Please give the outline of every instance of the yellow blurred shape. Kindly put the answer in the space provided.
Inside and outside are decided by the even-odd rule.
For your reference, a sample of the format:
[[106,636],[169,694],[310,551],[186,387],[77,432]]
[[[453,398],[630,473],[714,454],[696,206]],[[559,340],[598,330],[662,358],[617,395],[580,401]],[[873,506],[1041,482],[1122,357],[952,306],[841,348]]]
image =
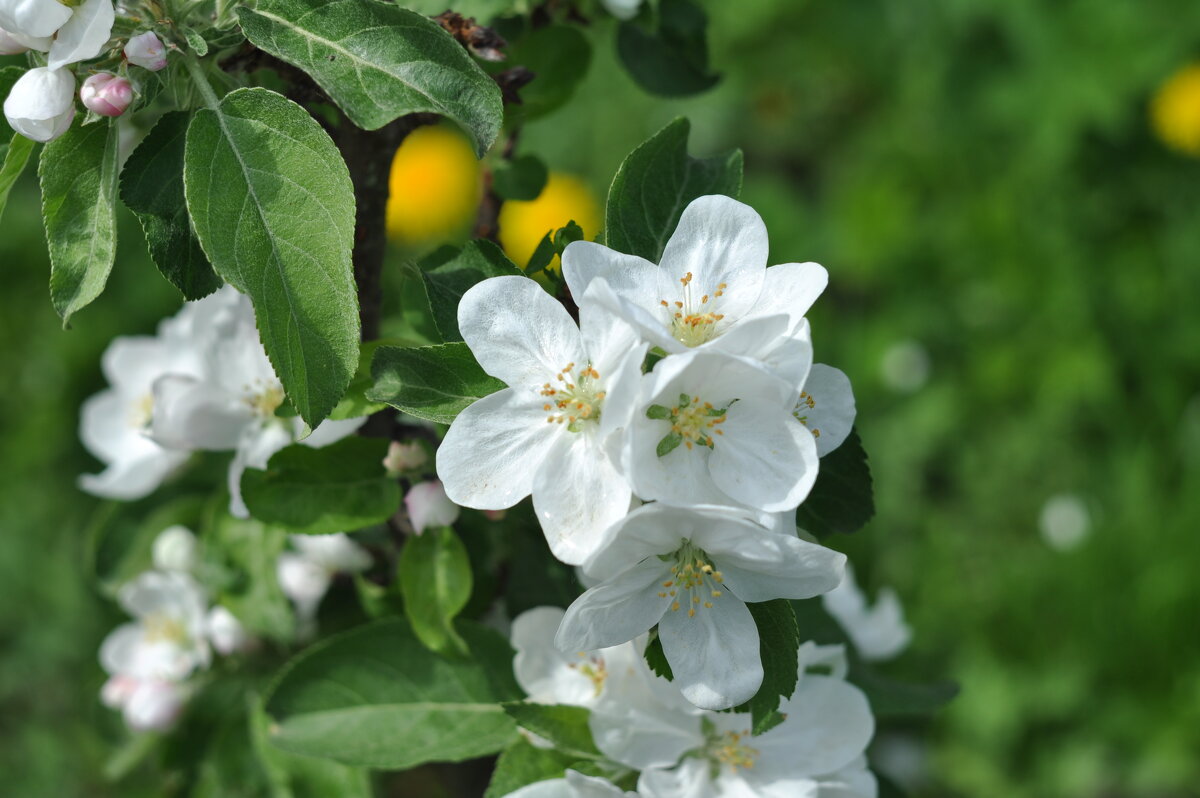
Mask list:
[[[523,268],[527,265],[538,244],[547,233],[563,226],[573,220],[582,228],[585,239],[592,240],[600,230],[601,213],[596,199],[588,188],[579,178],[561,173],[551,173],[544,188],[536,199],[528,201],[507,201],[503,203],[498,218],[500,243],[513,262]],[[547,270],[556,271],[560,268],[559,259],[556,255]]]
[[1151,119],[1156,134],[1168,147],[1193,156],[1200,156],[1200,61],[1180,69],[1161,85],[1151,103]]
[[386,221],[388,237],[406,245],[420,245],[438,242],[463,233],[474,217],[481,197],[480,168],[470,143],[460,132],[448,125],[421,126],[408,134],[398,149],[391,164]]

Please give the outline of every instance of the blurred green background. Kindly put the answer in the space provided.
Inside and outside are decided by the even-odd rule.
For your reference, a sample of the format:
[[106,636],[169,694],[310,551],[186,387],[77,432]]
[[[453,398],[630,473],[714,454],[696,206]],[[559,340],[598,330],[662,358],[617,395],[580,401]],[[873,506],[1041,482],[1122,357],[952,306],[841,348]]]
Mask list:
[[[691,117],[694,154],[743,147],[747,169],[744,196],[765,218],[772,237],[772,262],[815,260],[829,268],[832,284],[811,315],[818,359],[845,369],[855,384],[860,427],[876,480],[878,515],[864,531],[832,543],[850,553],[866,586],[895,586],[916,632],[913,647],[891,672],[960,680],[963,693],[931,723],[884,741],[883,760],[921,796],[1200,796],[1200,312],[1200,161],[1172,152],[1155,137],[1146,110],[1157,87],[1200,53],[1200,18],[1191,2],[984,0],[817,2],[741,0],[710,4],[712,61],[724,78],[713,92],[685,100],[658,100],[638,90],[614,59],[611,24],[588,31],[596,50],[585,85],[567,107],[525,128],[520,150],[541,154],[553,169],[579,174],[602,196],[623,155],[676,115]],[[73,488],[76,474],[96,468],[76,440],[77,407],[102,385],[98,356],[114,334],[149,332],[179,301],[146,258],[134,219],[123,218],[121,250],[109,290],[63,332],[46,296],[48,270],[32,169],[12,195],[0,240],[6,288],[0,295],[0,368],[9,381],[0,395],[0,762],[5,794],[25,796],[128,795],[102,778],[118,723],[98,702],[97,647],[120,615],[84,575],[85,536],[96,502]]]

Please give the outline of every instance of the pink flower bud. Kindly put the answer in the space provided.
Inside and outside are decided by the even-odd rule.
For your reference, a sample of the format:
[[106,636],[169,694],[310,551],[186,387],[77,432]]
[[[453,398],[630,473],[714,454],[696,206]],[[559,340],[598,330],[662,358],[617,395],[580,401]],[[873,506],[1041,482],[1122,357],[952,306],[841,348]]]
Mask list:
[[435,480],[420,483],[412,487],[405,496],[404,501],[415,532],[420,535],[426,528],[436,526],[449,526],[459,518],[460,508],[447,497],[441,482]]
[[133,101],[133,90],[129,81],[110,73],[99,73],[86,78],[80,90],[80,98],[84,106],[90,110],[103,116],[114,117],[122,115]]
[[131,63],[151,71],[158,71],[165,67],[167,63],[165,47],[159,38],[152,32],[147,31],[129,39],[123,51],[127,60]]
[[383,464],[389,475],[396,476],[404,472],[420,469],[428,463],[429,457],[421,443],[415,441],[407,443],[393,441],[390,445]]

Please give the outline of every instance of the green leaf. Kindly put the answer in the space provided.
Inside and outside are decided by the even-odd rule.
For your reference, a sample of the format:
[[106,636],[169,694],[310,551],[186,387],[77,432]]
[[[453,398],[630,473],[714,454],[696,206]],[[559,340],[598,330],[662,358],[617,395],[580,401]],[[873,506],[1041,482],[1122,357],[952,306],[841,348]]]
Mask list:
[[478,364],[465,343],[457,342],[441,345],[411,348],[384,346],[377,350],[371,367],[376,386],[366,393],[368,399],[384,402],[414,416],[439,423],[450,424],[459,413],[474,401],[506,387],[502,382],[486,374]]
[[207,55],[209,47],[208,41],[198,32],[190,28],[183,28],[182,31],[188,46],[196,55],[202,57]]
[[162,274],[189,300],[198,299],[216,290],[222,285],[192,231],[185,200],[183,175],[185,140],[191,115],[185,112],[172,112],[164,115],[128,158],[120,177],[120,197],[140,220],[151,257]]
[[472,138],[481,157],[499,134],[503,111],[499,88],[447,32],[426,17],[389,3],[372,0],[261,0],[254,9],[246,6],[237,9],[243,31],[253,44],[308,73],[357,126],[372,131],[405,114],[430,111],[456,121]]
[[[291,604],[279,586],[276,574],[277,559],[286,546],[287,532],[280,527],[270,526],[253,519],[235,519],[222,509],[202,538],[206,555],[217,558],[210,563],[216,573],[224,574],[227,578],[217,591],[216,601],[227,607],[252,635],[269,639],[281,644],[292,644],[295,631],[295,616]],[[224,506],[227,497],[222,496],[217,498]]]
[[351,266],[355,199],[347,167],[329,136],[303,108],[271,91],[253,87],[230,92],[214,107],[197,111],[187,133],[184,164],[185,195],[197,236],[218,274],[252,299],[263,344],[292,404],[311,428],[325,418],[342,396],[357,366],[360,329],[356,289]]
[[[7,97],[15,84],[28,69],[21,66],[12,65],[0,67],[0,95]],[[5,116],[0,113],[0,142],[6,143],[9,138],[15,134],[13,128],[9,125]]]
[[661,638],[656,630],[651,636],[644,653],[645,660],[653,673],[668,680],[673,682],[673,673],[662,646]]
[[591,46],[587,38],[577,27],[552,24],[532,30],[519,38],[511,39],[507,51],[508,58],[503,62],[488,67],[497,72],[519,64],[534,73],[534,79],[519,91],[521,102],[507,106],[506,111],[509,123],[520,124],[544,116],[565,104],[573,95],[587,73],[591,60]]
[[283,750],[373,768],[403,770],[431,761],[459,761],[497,753],[515,740],[517,728],[500,704],[523,696],[511,673],[512,650],[500,633],[460,621],[459,630],[473,654],[472,660],[446,659],[424,648],[405,621],[394,619],[369,624],[326,640],[301,653],[285,667],[266,699],[265,707],[272,720],[269,730],[271,743]]
[[617,43],[618,56],[634,80],[649,92],[670,97],[687,96],[706,91],[717,83],[720,76],[710,71],[706,37],[708,20],[703,8],[691,0],[660,0],[657,30],[651,34],[634,22],[622,22],[618,28]]
[[583,707],[563,705],[550,705],[527,702],[515,702],[504,705],[505,711],[523,728],[553,743],[554,747],[574,758],[598,758],[602,756],[595,745],[589,725],[590,710]]
[[539,242],[525,267],[525,275],[532,275],[543,271],[552,263],[555,256],[557,254],[553,239],[553,231],[548,231]]
[[796,524],[819,538],[835,533],[852,533],[863,527],[874,516],[873,484],[865,450],[855,428],[839,447],[821,458],[817,479],[809,495],[796,511]]
[[269,720],[259,703],[255,700],[249,715],[252,743],[271,788],[273,798],[371,798],[373,794],[370,775],[367,770],[325,760],[291,754],[269,745]]
[[382,462],[387,450],[388,440],[351,436],[321,448],[314,448],[300,444],[285,447],[270,458],[266,470],[246,469],[241,482],[243,497],[252,515],[261,521],[286,527],[291,532],[310,534],[327,534],[354,530],[387,520],[399,507],[401,500],[399,484],[387,475]]
[[496,244],[483,238],[470,241],[457,253],[448,256],[445,250],[434,254],[433,259],[422,263],[422,273],[435,324],[443,339],[448,342],[462,341],[457,319],[458,305],[463,294],[471,287],[487,278],[506,275],[520,275],[521,273]]
[[116,204],[118,161],[117,125],[113,123],[83,127],[77,123],[62,136],[48,143],[43,149],[39,165],[42,194],[42,207],[51,264],[50,292],[52,303],[66,325],[72,315],[98,297],[105,287],[116,253]]
[[740,193],[742,178],[742,155],[740,150],[706,159],[693,158],[688,155],[687,146],[690,124],[685,118],[678,118],[633,151],[619,167],[609,191],[606,209],[606,242],[609,247],[657,262],[685,207],[694,199],[702,195],[723,194],[736,198]]
[[408,539],[401,552],[399,564],[399,577],[405,613],[417,637],[432,651],[445,654],[467,654],[466,644],[454,629],[453,620],[470,599],[472,585],[472,574],[467,551],[453,529],[444,526],[429,529]]
[[752,733],[758,736],[784,720],[778,709],[781,697],[791,697],[795,690],[798,676],[798,651],[801,641],[795,613],[787,600],[778,599],[772,601],[747,604],[756,622],[760,639],[760,652],[764,673],[763,683],[757,694],[736,710],[752,714]]
[[492,169],[493,189],[504,200],[532,200],[537,198],[544,188],[548,178],[548,171],[544,162],[535,155],[522,155],[510,161],[501,161]]
[[536,782],[563,777],[566,769],[573,761],[571,757],[552,749],[537,748],[524,739],[520,739],[502,753],[498,759],[484,798],[504,798],[520,788]]
[[506,512],[502,522],[502,538],[509,546],[506,566],[507,576],[504,600],[509,617],[515,617],[526,610],[541,606],[567,607],[579,596],[581,589],[574,569],[558,560],[551,554],[543,533],[532,511],[531,501],[524,501]]

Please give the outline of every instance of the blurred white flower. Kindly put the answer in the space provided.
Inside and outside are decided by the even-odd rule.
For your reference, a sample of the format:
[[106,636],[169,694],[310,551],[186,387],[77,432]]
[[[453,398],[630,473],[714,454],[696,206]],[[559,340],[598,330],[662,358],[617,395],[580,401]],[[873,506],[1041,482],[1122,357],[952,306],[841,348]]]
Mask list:
[[419,483],[410,488],[403,499],[415,533],[420,535],[427,528],[435,526],[450,526],[458,520],[461,509],[447,497],[441,482],[438,479]]
[[188,529],[180,525],[173,525],[159,533],[152,546],[152,557],[154,566],[157,570],[190,572],[196,565],[198,545],[195,535]]
[[424,446],[419,441],[404,442],[392,441],[383,462],[384,467],[391,476],[399,476],[402,472],[412,471],[423,468],[429,461],[429,457]]
[[874,606],[869,606],[864,594],[856,582],[852,567],[847,565],[844,578],[837,588],[821,596],[822,603],[827,612],[837,620],[863,659],[870,661],[880,661],[890,659],[901,653],[909,644],[912,634],[911,629],[904,620],[902,607],[894,590],[885,587],[880,590]]
[[1051,496],[1043,505],[1039,518],[1039,527],[1044,541],[1053,548],[1060,551],[1072,550],[1085,540],[1090,531],[1091,519],[1086,505],[1080,497],[1074,494],[1064,493]]
[[[157,443],[174,450],[236,450],[229,468],[230,513],[243,519],[249,515],[240,492],[240,479],[246,468],[265,468],[271,455],[300,438],[305,428],[300,418],[282,418],[274,415],[285,399],[284,391],[261,344],[250,300],[228,285],[202,302],[208,303],[204,328],[197,333],[200,367],[191,373],[174,370],[157,377],[153,382],[150,434]],[[301,444],[319,448],[355,432],[365,418],[323,422]]]
[[148,31],[141,34],[131,37],[125,46],[123,52],[127,60],[131,63],[151,71],[157,71],[163,69],[167,63],[166,51],[162,41],[152,32]]
[[14,131],[34,141],[47,142],[60,136],[68,130],[75,115],[75,78],[69,70],[35,67],[27,71],[16,81],[4,102],[4,113],[7,121]]
[[125,723],[134,732],[167,731],[173,727],[192,692],[191,686],[184,683],[159,680],[139,680],[125,675],[114,675],[104,684],[101,691],[101,701],[110,708],[121,710]]
[[563,778],[540,781],[525,786],[507,795],[507,798],[638,798],[637,793],[623,791],[603,778],[585,775],[573,770],[567,769]]
[[226,656],[243,650],[249,646],[252,641],[241,622],[224,606],[217,605],[210,609],[206,617],[206,632],[213,647],[218,653]]
[[116,628],[103,642],[100,653],[101,664],[109,674],[127,676],[140,681],[183,681],[196,670],[208,667],[212,657],[206,633],[206,597],[201,587],[185,573],[149,571],[123,586],[118,596],[121,605],[136,620]]
[[913,393],[925,385],[928,380],[931,368],[931,361],[927,351],[917,340],[905,339],[891,345],[885,352],[880,364],[880,373],[883,383],[890,389],[899,393]]
[[343,533],[328,535],[291,535],[290,540],[294,550],[281,553],[277,562],[276,573],[281,590],[295,604],[302,627],[309,626],[314,622],[317,610],[335,575],[340,572],[353,573],[364,571],[372,564],[371,554]]
[[630,20],[636,16],[644,0],[601,0],[602,4],[609,13],[621,20]]

